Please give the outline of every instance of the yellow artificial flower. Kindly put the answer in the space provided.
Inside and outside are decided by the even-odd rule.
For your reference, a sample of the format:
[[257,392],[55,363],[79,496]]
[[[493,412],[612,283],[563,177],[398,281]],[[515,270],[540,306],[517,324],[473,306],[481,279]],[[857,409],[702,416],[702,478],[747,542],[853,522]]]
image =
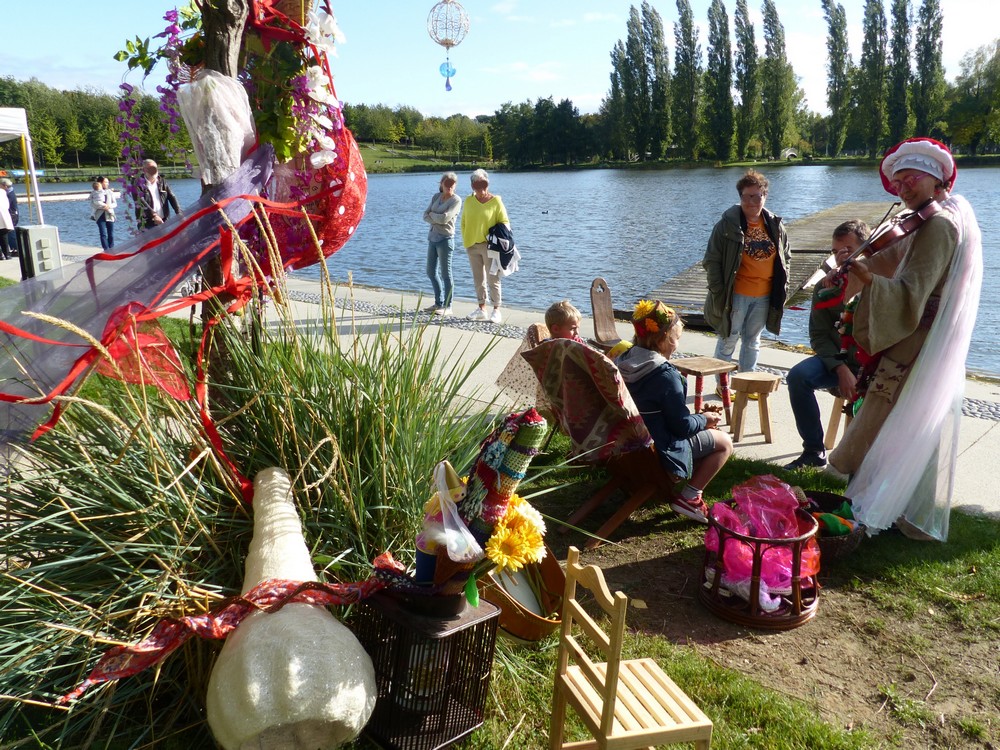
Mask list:
[[638,320],[647,316],[655,309],[655,302],[648,300],[640,300],[634,307],[633,319]]
[[520,496],[515,494],[512,497],[502,522],[512,528],[518,528],[526,523],[540,535],[544,535],[546,528],[544,520],[538,511]]
[[493,534],[487,542],[486,549],[487,556],[496,567],[497,572],[508,570],[515,572],[520,569],[528,562],[537,561],[544,557],[544,546],[541,535],[529,525],[525,524],[517,528],[512,528],[502,523],[496,526]]

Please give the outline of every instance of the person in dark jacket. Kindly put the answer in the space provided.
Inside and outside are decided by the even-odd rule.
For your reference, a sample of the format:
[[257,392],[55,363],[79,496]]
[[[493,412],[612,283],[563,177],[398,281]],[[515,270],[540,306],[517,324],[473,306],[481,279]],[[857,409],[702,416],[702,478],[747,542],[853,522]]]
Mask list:
[[706,273],[708,291],[704,306],[704,317],[718,335],[715,357],[731,361],[738,341],[740,345],[738,372],[754,371],[757,363],[761,334],[765,327],[778,336],[787,292],[788,273],[791,258],[787,236],[781,218],[764,208],[768,193],[768,179],[754,170],[748,170],[736,184],[741,203],[727,209],[711,233],[703,261]]
[[[784,468],[823,467],[827,464],[822,421],[815,391],[833,389],[843,398],[854,401],[859,366],[852,352],[843,352],[838,326],[844,307],[843,302],[830,306],[817,305],[818,295],[825,287],[818,283],[813,293],[813,304],[809,322],[810,343],[815,354],[794,366],[788,373],[787,380],[789,398],[798,431],[803,442],[803,453]],[[832,248],[838,267],[869,238],[870,229],[862,220],[850,220],[839,225],[833,232]]]
[[679,315],[671,308],[659,301],[642,300],[635,306],[632,320],[635,331],[634,345],[614,360],[652,438],[662,466],[667,472],[688,481],[679,496],[671,502],[671,508],[681,515],[707,524],[707,509],[702,496],[704,489],[726,462],[734,450],[730,436],[717,428],[721,418],[721,411],[707,410],[700,414],[692,414],[687,407],[686,380],[668,360],[677,348],[683,328]]
[[143,163],[143,171],[144,177],[137,186],[136,213],[137,222],[141,230],[147,229],[161,224],[168,219],[171,207],[178,216],[181,211],[176,197],[164,178],[158,172],[158,166],[154,160],[146,159]]

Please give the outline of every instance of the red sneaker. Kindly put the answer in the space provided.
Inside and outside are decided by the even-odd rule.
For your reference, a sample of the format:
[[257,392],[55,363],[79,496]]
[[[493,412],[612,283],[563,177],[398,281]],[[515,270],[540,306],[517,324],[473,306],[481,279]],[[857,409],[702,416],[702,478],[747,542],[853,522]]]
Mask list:
[[678,514],[702,524],[708,524],[708,509],[702,498],[702,494],[700,491],[698,495],[695,499],[686,499],[682,497],[678,497],[670,503],[670,507]]

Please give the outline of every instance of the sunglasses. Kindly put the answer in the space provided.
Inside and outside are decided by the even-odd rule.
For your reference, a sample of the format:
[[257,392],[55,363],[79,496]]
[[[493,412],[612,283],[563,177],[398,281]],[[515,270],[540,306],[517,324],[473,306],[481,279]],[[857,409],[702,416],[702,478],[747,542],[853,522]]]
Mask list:
[[898,193],[902,189],[911,189],[916,183],[925,178],[932,176],[924,173],[916,173],[900,178],[891,180],[890,183],[891,187]]

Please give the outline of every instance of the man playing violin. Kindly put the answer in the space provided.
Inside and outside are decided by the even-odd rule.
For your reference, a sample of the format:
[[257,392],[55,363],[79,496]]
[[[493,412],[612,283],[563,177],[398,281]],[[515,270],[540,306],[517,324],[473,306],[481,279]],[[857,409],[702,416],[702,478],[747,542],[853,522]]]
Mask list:
[[[843,350],[838,325],[844,306],[842,301],[834,305],[818,304],[819,296],[824,287],[818,283],[813,294],[813,304],[809,322],[810,343],[815,354],[796,365],[789,371],[787,378],[789,398],[798,431],[803,442],[803,452],[798,458],[786,465],[787,470],[808,467],[824,467],[827,463],[822,422],[815,391],[833,389],[850,401],[854,401],[858,364],[852,352]],[[837,264],[843,264],[869,237],[871,231],[865,222],[855,219],[840,224],[833,232],[832,248]]]
[[964,197],[949,195],[958,173],[948,147],[930,138],[911,138],[888,150],[879,167],[885,190],[900,197],[919,220],[906,220],[911,229],[883,252],[899,259],[894,272],[885,276],[873,271],[874,259],[849,261],[850,279],[862,286],[853,320],[853,337],[869,362],[871,374],[860,410],[828,460],[835,469],[851,477],[846,494],[853,499],[856,518],[873,534],[894,524],[908,536],[946,540],[967,354],[975,317],[982,277],[981,237],[973,211]]

